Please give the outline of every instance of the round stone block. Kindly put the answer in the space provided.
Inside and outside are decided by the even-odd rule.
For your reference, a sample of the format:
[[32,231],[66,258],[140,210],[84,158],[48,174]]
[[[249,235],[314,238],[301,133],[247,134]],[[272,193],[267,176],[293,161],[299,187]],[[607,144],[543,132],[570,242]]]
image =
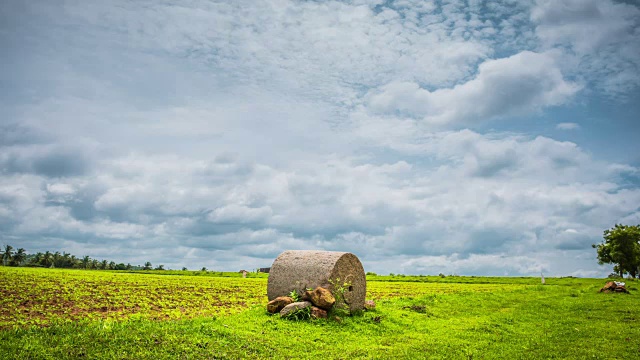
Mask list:
[[342,296],[350,311],[363,309],[366,293],[366,279],[364,269],[359,259],[353,253],[309,250],[290,250],[282,253],[274,261],[269,274],[267,292],[268,299],[272,300],[280,296],[286,296],[294,290],[301,296],[307,289],[314,289],[319,286],[328,289],[338,298]]

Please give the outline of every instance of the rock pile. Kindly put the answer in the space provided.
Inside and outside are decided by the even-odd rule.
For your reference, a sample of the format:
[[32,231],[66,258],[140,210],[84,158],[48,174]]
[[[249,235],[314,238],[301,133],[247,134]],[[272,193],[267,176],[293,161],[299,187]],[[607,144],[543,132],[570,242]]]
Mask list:
[[[272,314],[279,313],[281,317],[288,317],[298,312],[308,311],[309,317],[316,319],[327,318],[328,314],[335,306],[339,306],[334,295],[327,289],[321,287],[317,287],[313,290],[308,290],[300,296],[302,301],[295,301],[291,296],[284,296],[278,297],[268,302],[267,307],[267,311]],[[367,310],[373,310],[376,304],[371,300],[367,300],[365,304]]]
[[307,290],[301,297],[302,301],[294,302],[294,299],[288,296],[284,296],[278,297],[270,301],[267,305],[267,312],[274,314],[279,312],[282,317],[286,317],[292,313],[310,308],[309,313],[311,318],[326,318],[328,310],[331,310],[336,302],[336,299],[330,291],[321,287],[317,287],[313,290]]
[[610,281],[606,283],[604,287],[600,289],[600,292],[609,293],[615,292],[622,293],[629,293],[625,286],[625,283],[621,282],[614,281]]

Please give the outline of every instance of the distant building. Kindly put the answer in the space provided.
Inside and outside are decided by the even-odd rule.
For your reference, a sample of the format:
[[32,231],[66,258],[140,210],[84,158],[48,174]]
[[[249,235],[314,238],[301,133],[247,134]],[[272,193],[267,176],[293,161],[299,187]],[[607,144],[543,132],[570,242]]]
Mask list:
[[259,272],[264,273],[269,273],[270,271],[270,267],[266,267],[268,268],[261,268],[260,267]]

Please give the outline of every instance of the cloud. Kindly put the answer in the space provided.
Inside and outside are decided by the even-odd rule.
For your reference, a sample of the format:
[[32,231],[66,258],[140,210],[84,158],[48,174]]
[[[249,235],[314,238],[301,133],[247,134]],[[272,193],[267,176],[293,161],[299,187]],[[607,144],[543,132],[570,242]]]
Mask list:
[[[151,9],[129,1],[103,2],[81,1],[60,6],[44,1],[6,7],[10,20],[0,23],[0,42],[10,51],[2,58],[0,103],[6,116],[0,119],[0,241],[35,251],[57,250],[139,264],[149,261],[175,268],[184,266],[225,270],[266,266],[284,249],[320,249],[356,252],[370,271],[487,274],[588,274],[608,272],[597,266],[589,244],[613,223],[640,219],[636,165],[611,163],[616,154],[604,156],[591,136],[595,120],[580,117],[574,107],[585,106],[590,113],[593,90],[632,94],[635,58],[634,20],[609,2],[588,3],[596,15],[541,3],[514,2],[334,1],[320,2],[298,1],[213,2],[196,0],[184,5],[162,4]],[[549,138],[548,127],[568,118],[583,129],[579,144]],[[587,41],[578,34],[600,23],[604,32]],[[613,126],[624,121],[612,110],[601,108]]]
[[84,175],[90,171],[92,165],[88,156],[76,148],[62,145],[60,146],[55,145],[51,146],[42,146],[14,148],[10,149],[0,156],[0,168],[4,172],[11,173],[15,172],[24,173],[33,173],[51,177],[64,177]]
[[576,123],[570,122],[561,122],[563,123],[559,123],[556,125],[556,129],[563,130],[576,130],[580,129],[580,125]]
[[566,0],[558,1],[538,0],[531,11],[531,19],[535,26],[535,32],[545,48],[560,48],[568,50],[562,57],[565,69],[573,76],[581,77],[594,84],[596,88],[613,98],[624,99],[630,91],[638,87],[640,80],[637,69],[640,63],[640,8],[635,4],[605,0]]
[[[622,169],[598,163],[573,144],[548,139],[498,135],[488,136],[465,130],[438,134],[423,150],[442,164],[434,168],[424,168],[405,161],[377,165],[366,159],[331,158],[290,169],[254,164],[250,171],[230,172],[225,169],[238,169],[240,160],[227,158],[207,164],[185,158],[132,155],[102,164],[103,176],[95,177],[91,184],[78,177],[55,183],[43,175],[28,175],[30,180],[16,190],[15,179],[5,178],[3,203],[15,210],[12,228],[5,233],[18,238],[40,235],[87,243],[87,249],[100,244],[133,244],[142,249],[179,243],[187,249],[224,252],[227,257],[247,256],[265,259],[287,248],[305,248],[354,251],[366,260],[382,257],[457,257],[463,262],[449,271],[484,271],[500,275],[502,270],[482,265],[482,259],[504,256],[514,259],[556,249],[564,251],[590,251],[589,246],[610,223],[637,211],[640,192],[618,188],[612,181]],[[530,265],[512,267],[509,274],[530,273],[541,266],[539,260],[532,260]],[[424,268],[409,260],[404,268],[416,271]],[[180,261],[158,260],[164,263],[180,265]],[[132,256],[120,261],[139,261]],[[544,265],[550,271],[558,271],[556,267]],[[374,271],[380,271],[380,265],[371,265]],[[234,179],[226,182],[221,174]]]
[[421,88],[417,83],[392,83],[370,93],[366,104],[376,113],[394,114],[419,118],[426,123],[435,125],[456,124],[472,124],[502,117],[523,115],[549,107],[563,104],[571,99],[581,87],[577,84],[565,81],[551,54],[525,51],[504,59],[490,60],[480,64],[477,75],[474,79],[451,88],[432,91]]
[[531,19],[537,24],[536,33],[547,45],[562,45],[567,44],[579,53],[588,53],[611,44],[622,42],[632,37],[634,28],[638,26],[638,18],[640,11],[637,7],[630,4],[616,3],[612,1],[586,0],[564,0],[560,1],[538,0],[531,12]]

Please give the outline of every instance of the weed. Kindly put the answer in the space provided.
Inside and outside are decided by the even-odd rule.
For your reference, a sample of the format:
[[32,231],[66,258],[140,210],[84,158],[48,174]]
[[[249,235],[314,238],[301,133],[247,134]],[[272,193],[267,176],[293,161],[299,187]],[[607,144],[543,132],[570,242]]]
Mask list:
[[298,321],[311,319],[311,307],[306,307],[290,312],[283,317],[284,318],[288,320]]
[[293,289],[288,295],[294,302],[296,302],[300,301],[300,296],[297,291],[297,290]]

